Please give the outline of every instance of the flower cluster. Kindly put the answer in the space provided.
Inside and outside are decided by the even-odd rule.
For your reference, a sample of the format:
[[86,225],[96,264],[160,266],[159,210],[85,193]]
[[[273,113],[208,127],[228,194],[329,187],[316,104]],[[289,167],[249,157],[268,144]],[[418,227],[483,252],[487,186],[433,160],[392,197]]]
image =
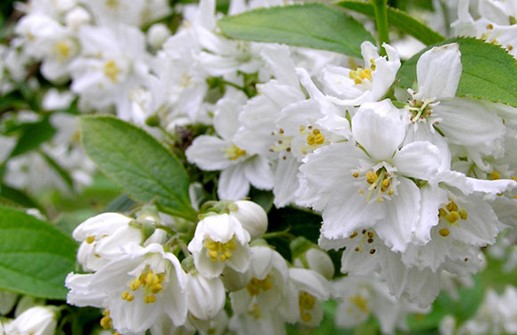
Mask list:
[[[189,170],[204,177],[201,188],[215,200],[204,202],[192,195],[199,220],[194,222],[164,214],[149,204],[128,214],[104,213],[86,220],[74,230],[73,237],[80,242],[77,259],[84,273],[70,273],[66,280],[69,305],[97,307],[103,311],[100,327],[124,334],[223,333],[229,329],[238,334],[284,334],[286,323],[317,326],[323,318],[322,301],[338,300],[337,325],[349,328],[374,315],[385,334],[403,327],[407,313],[425,313],[442,289],[448,289],[451,277],[466,278],[480,271],[486,263],[482,248],[493,244],[503,229],[517,227],[517,108],[458,94],[463,69],[461,44],[453,42],[423,50],[416,63],[416,82],[409,86],[398,81],[403,54],[392,44],[375,45],[367,40],[361,44],[362,59],[279,44],[236,41],[227,38],[218,30],[215,0],[201,0],[198,5],[179,5],[171,9],[167,0],[61,1],[32,0],[21,8],[25,13],[17,25],[12,49],[0,52],[19,56],[17,65],[38,62],[45,80],[68,87],[81,112],[111,113],[148,131],[166,144],[172,138],[181,144]],[[516,6],[510,1],[478,0],[476,4],[460,0],[452,28],[454,35],[478,38],[500,46],[516,58]],[[319,236],[311,242],[298,239],[289,231],[269,230],[267,209],[297,208],[321,216]],[[227,14],[236,14],[260,7],[285,4],[281,1],[232,1]],[[0,77],[1,90],[7,92],[14,81],[21,80],[14,62],[5,62],[8,79]],[[291,240],[290,256],[274,247],[274,233]],[[256,190],[272,194],[271,206],[248,201]],[[182,18],[174,33],[159,20],[173,12]],[[86,162],[77,178],[87,183],[92,169]],[[331,249],[339,256],[334,264],[327,253]]]

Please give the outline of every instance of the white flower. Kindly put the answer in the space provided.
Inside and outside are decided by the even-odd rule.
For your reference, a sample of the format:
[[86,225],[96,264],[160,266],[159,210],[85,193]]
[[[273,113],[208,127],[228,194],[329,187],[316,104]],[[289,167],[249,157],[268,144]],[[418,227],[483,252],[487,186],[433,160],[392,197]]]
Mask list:
[[273,185],[272,173],[268,162],[264,157],[252,154],[235,144],[234,136],[239,126],[239,114],[242,102],[231,99],[222,99],[218,102],[219,108],[215,111],[214,126],[219,136],[202,135],[196,138],[192,144],[186,151],[187,159],[201,168],[209,171],[222,170],[219,180],[218,189],[218,197],[223,200],[240,200],[248,194],[250,188],[250,184],[259,189],[270,189]]
[[[489,106],[467,98],[455,98],[456,92],[462,71],[461,56],[458,44],[453,43],[433,48],[422,55],[417,64],[417,79],[418,85],[417,92],[407,90],[411,95],[405,108],[408,122],[414,126],[408,131],[409,139],[427,140],[437,144],[444,139],[449,143],[467,147],[473,152],[479,151],[485,154],[491,154],[499,146],[495,144],[502,141],[505,129],[502,121]],[[443,138],[438,134],[443,134]]]
[[250,239],[249,233],[245,231],[239,222],[236,218],[227,214],[221,214],[208,216],[199,222],[196,228],[195,234],[188,246],[188,250],[193,254],[195,266],[201,275],[211,278],[219,276],[226,265],[239,272],[244,272],[248,268],[250,260],[250,253],[248,243]]
[[6,326],[6,333],[10,335],[24,335],[28,334],[39,335],[54,335],[57,324],[57,318],[55,308],[48,306],[35,306],[25,311]]
[[73,237],[81,243],[77,256],[79,262],[85,270],[92,271],[96,271],[101,267],[124,253],[122,247],[128,243],[141,243],[143,239],[143,235],[140,230],[128,224],[134,219],[117,213],[103,213],[87,220],[77,226],[73,233]]
[[364,67],[359,67],[354,70],[343,67],[334,66],[330,65],[323,69],[321,77],[325,92],[328,92],[328,96],[329,100],[337,104],[350,106],[359,105],[365,102],[372,102],[380,100],[386,93],[389,88],[393,83],[397,72],[400,66],[400,60],[397,51],[387,44],[383,45],[387,53],[387,57],[383,57],[379,55],[376,47],[370,42],[366,41],[361,44],[361,52],[363,56],[364,63]]
[[422,313],[426,311],[402,299],[397,299],[389,293],[388,288],[378,277],[349,277],[351,276],[340,279],[334,283],[334,291],[339,303],[336,315],[336,322],[338,326],[349,328],[359,325],[373,315],[379,320],[383,334],[392,334],[397,329],[407,329],[406,318],[408,314],[417,312]]
[[366,103],[362,105],[352,119],[352,127],[353,141],[331,144],[319,149],[307,156],[301,168],[301,180],[298,195],[298,203],[311,206],[317,210],[322,210],[323,224],[321,231],[322,236],[328,239],[343,239],[348,237],[354,232],[372,227],[387,246],[396,251],[403,251],[411,241],[421,218],[420,209],[420,189],[411,178],[428,181],[435,179],[441,162],[439,150],[429,142],[415,142],[402,146],[405,135],[405,124],[398,111],[387,99],[377,103]]
[[84,103],[95,108],[105,108],[116,104],[118,116],[124,119],[131,119],[129,94],[139,85],[148,71],[145,37],[142,32],[135,28],[121,25],[112,28],[104,27],[82,26],[79,32],[79,37],[82,48],[82,53],[70,65],[71,74],[73,79],[71,89],[83,99]]
[[290,304],[289,298],[288,271],[287,265],[285,259],[277,252],[266,246],[254,246],[251,251],[251,260],[249,268],[243,275],[245,284],[244,288],[230,293],[230,297],[232,308],[234,314],[230,321],[230,328],[243,333],[258,334],[262,331],[268,334],[282,334],[285,332],[284,323],[291,315],[293,311],[289,310]]
[[331,292],[331,288],[330,284],[323,276],[316,272],[308,269],[290,268],[289,273],[291,292],[291,299],[293,302],[289,309],[294,318],[288,321],[294,322],[297,321],[312,327],[319,325],[323,317],[323,309],[320,302],[329,299]]
[[126,254],[115,259],[99,269],[93,274],[71,274],[67,277],[66,286],[71,290],[67,298],[68,303],[83,306],[93,303],[94,307],[104,307],[106,311],[104,321],[100,323],[106,328],[113,328],[120,332],[141,332],[150,328],[161,315],[165,313],[172,321],[174,325],[179,326],[184,324],[187,315],[186,276],[177,258],[172,254],[164,251],[161,245],[153,243],[144,248],[134,244],[130,244],[124,249]]

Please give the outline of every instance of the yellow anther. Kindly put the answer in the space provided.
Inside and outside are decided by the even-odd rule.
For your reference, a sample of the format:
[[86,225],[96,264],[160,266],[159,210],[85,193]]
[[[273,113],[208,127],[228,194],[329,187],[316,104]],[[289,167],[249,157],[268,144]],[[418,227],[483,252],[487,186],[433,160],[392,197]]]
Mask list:
[[365,79],[371,81],[372,79],[372,70],[367,68],[368,69],[358,68],[359,69],[350,71],[349,75],[350,79],[354,80],[354,83],[357,85],[361,84]]
[[358,233],[359,232],[356,231],[352,232],[352,234],[348,237],[351,239],[355,238],[358,234]]
[[370,314],[370,310],[368,306],[368,301],[363,297],[359,295],[353,295],[355,296],[350,296],[349,299],[350,303],[354,305],[361,311],[366,314]]
[[236,160],[241,157],[246,155],[248,153],[234,144],[231,147],[226,150],[225,155],[229,160]]
[[448,222],[452,224],[456,222],[460,217],[459,213],[456,211],[451,211],[446,217],[447,222]]
[[253,277],[247,285],[246,288],[250,296],[257,296],[262,291],[266,291],[270,290],[273,286],[272,278],[269,274],[266,278],[262,279],[258,279],[254,277]]
[[110,316],[110,312],[109,310],[105,310],[103,313],[104,316],[101,318],[100,323],[101,327],[106,330],[111,329],[113,325],[112,324],[112,320]]
[[458,213],[459,213],[461,219],[463,220],[467,220],[468,216],[468,213],[466,209],[462,208],[463,209],[460,209]]
[[308,135],[306,141],[309,146],[317,146],[321,145],[325,143],[325,138],[323,134],[322,135],[319,129],[314,129],[311,134]]
[[163,285],[159,283],[156,283],[151,286],[151,291],[153,294],[157,294],[158,293],[163,289]]
[[502,179],[501,178],[501,173],[499,171],[496,170],[492,171],[489,175],[489,179],[494,180]]
[[232,257],[232,250],[236,249],[235,235],[229,241],[225,242],[218,242],[214,241],[209,238],[204,241],[204,245],[207,250],[207,254],[213,263],[219,260],[219,261],[223,262]]
[[353,172],[352,175],[354,178],[358,178],[360,174],[358,173],[360,172]]
[[447,228],[443,228],[439,230],[439,234],[443,237],[447,237],[450,233],[449,229]]
[[153,294],[149,295],[144,297],[144,301],[147,305],[148,304],[156,302],[156,296]]
[[387,193],[390,197],[391,196],[394,194],[394,189],[389,189]]
[[459,209],[457,205],[454,201],[451,201],[447,204],[446,209],[449,211],[457,211]]
[[308,322],[312,321],[312,315],[310,313],[306,312],[305,313],[301,313],[301,320],[304,322]]
[[108,78],[113,82],[117,82],[117,78],[121,71],[114,60],[108,60],[104,65],[104,75]]
[[95,236],[88,236],[85,241],[89,244],[93,243],[95,240]]
[[371,171],[371,170],[366,173],[366,180],[370,185],[375,183],[378,177],[378,176],[375,171]]
[[129,292],[128,291],[124,291],[121,296],[122,296],[122,299],[127,301],[130,302],[134,300],[134,295],[133,295]]
[[385,178],[382,182],[382,187],[386,189],[391,185],[391,181],[390,178]]

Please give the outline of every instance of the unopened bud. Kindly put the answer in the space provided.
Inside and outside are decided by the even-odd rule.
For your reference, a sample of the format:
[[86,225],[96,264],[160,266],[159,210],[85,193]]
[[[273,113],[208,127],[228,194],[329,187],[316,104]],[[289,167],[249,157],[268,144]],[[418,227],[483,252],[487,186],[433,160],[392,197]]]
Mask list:
[[235,202],[228,206],[229,214],[234,217],[240,222],[244,229],[248,231],[252,239],[258,238],[262,236],[267,230],[268,224],[268,220],[267,215],[263,208],[259,205],[251,201],[244,200],[240,200]]

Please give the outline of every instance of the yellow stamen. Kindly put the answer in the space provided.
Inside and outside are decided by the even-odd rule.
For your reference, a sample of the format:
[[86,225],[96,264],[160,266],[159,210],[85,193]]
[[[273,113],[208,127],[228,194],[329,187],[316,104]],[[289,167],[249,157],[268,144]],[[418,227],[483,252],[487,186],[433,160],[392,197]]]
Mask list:
[[95,236],[88,236],[85,241],[89,244],[93,243],[95,240]]
[[353,295],[355,296],[350,296],[349,299],[350,303],[354,305],[361,311],[366,314],[370,314],[370,310],[368,306],[368,301],[363,297],[359,295]]
[[121,69],[119,68],[114,60],[108,60],[104,65],[104,75],[108,78],[113,82],[117,82],[117,78],[121,71]]
[[207,254],[211,261],[214,262],[219,261],[223,262],[229,259],[232,255],[232,251],[236,249],[235,234],[229,241],[225,242],[220,242],[214,241],[208,238],[204,241],[204,246],[207,250]]
[[247,154],[246,151],[233,144],[231,147],[226,150],[225,155],[229,160],[236,160],[241,157],[246,155]]
[[273,285],[272,279],[270,275],[269,275],[262,279],[258,279],[254,277],[250,280],[246,287],[247,290],[250,296],[256,296],[261,293],[261,291],[265,292],[271,289]]
[[450,233],[449,229],[447,228],[443,228],[439,230],[439,234],[443,237],[447,237]]
[[350,79],[354,80],[354,83],[357,85],[361,84],[364,80],[368,80],[371,81],[372,79],[372,70],[367,68],[366,69],[360,68],[356,69],[358,70],[354,70],[350,71],[349,76]]

